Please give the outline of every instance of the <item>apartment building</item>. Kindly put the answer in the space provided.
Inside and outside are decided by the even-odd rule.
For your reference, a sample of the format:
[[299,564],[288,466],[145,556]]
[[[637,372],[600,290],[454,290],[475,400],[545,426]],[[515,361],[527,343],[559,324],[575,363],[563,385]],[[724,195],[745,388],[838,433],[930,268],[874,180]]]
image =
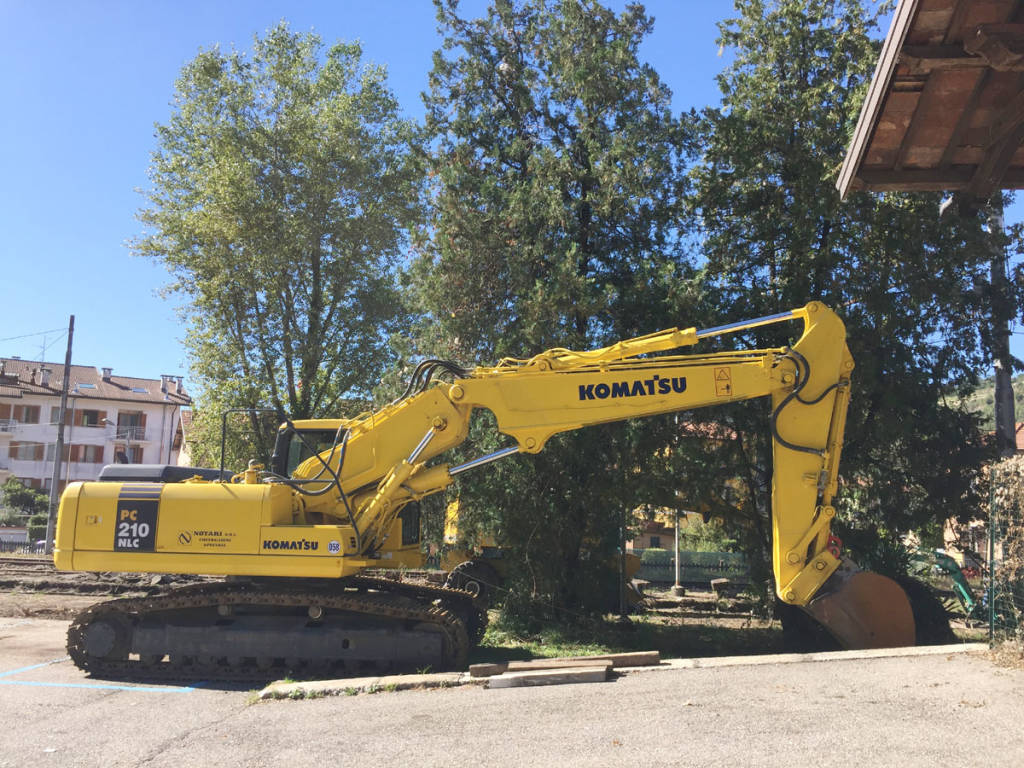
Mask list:
[[[59,488],[63,489],[67,482],[96,479],[104,464],[121,463],[176,464],[181,441],[180,409],[191,405],[191,399],[185,392],[181,377],[166,375],[157,380],[114,375],[113,369],[73,365],[70,370],[64,449]],[[30,361],[14,358],[0,358],[0,484],[13,474],[27,486],[41,489],[49,488],[53,472],[64,365]]]

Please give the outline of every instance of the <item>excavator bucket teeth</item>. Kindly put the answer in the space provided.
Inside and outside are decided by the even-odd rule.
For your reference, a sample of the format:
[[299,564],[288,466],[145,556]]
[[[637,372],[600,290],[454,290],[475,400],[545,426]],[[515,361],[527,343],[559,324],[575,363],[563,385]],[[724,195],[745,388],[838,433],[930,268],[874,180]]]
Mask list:
[[915,625],[910,602],[904,590],[893,580],[873,572],[860,570],[852,561],[844,559],[840,567],[825,584],[820,592],[804,609],[808,613],[847,649],[881,648],[915,645]]

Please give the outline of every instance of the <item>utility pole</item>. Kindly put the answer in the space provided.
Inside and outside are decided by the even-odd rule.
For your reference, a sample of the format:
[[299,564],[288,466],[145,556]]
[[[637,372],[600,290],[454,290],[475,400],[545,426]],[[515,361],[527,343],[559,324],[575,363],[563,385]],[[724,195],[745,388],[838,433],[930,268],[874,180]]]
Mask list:
[[59,495],[60,470],[63,462],[64,433],[66,418],[66,410],[69,386],[74,326],[74,315],[70,315],[67,346],[65,359],[55,448],[53,472],[50,485],[49,506],[44,551],[47,555],[52,554]]
[[1003,243],[1003,208],[1001,196],[997,194],[987,210],[989,245],[991,252],[990,275],[992,308],[991,319],[992,350],[995,379],[995,392],[994,396],[996,445],[1000,455],[1005,458],[1016,453],[1016,429],[1012,383],[1012,357],[1010,353],[1010,323],[1014,314],[1008,286],[1006,253]]
[[684,596],[685,590],[680,584],[680,512],[678,509],[674,511],[674,584],[670,592],[675,596]]

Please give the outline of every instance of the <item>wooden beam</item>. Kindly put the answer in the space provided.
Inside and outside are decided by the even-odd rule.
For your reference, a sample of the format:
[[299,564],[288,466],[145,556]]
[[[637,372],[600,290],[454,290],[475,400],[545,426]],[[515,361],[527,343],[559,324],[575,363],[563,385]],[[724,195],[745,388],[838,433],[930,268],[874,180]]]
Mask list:
[[992,122],[983,160],[979,164],[965,190],[978,197],[989,197],[999,185],[1024,137],[1024,78],[1018,78],[1016,94]]
[[963,39],[963,35],[959,34],[972,4],[975,0],[958,0],[955,6],[947,27],[944,43],[950,44]]
[[916,107],[912,113],[910,122],[902,138],[893,166],[896,171],[902,169],[909,153],[913,148],[922,129],[927,126],[929,119],[923,116],[924,110],[921,105],[926,104],[929,98],[935,91],[938,86],[938,79],[929,77],[922,91]]
[[998,142],[988,148],[984,159],[978,166],[971,180],[965,188],[967,192],[980,198],[989,196],[997,189],[1007,187],[1005,179],[1009,164],[1024,138],[1024,123],[1020,123],[1013,132],[1005,136]]
[[[945,70],[981,69],[989,67],[988,61],[982,57],[966,53],[961,46],[951,45],[937,45],[925,46],[907,45],[900,51],[899,63],[909,68],[910,74],[918,75]],[[1024,63],[1019,68],[1024,70]]]
[[1002,141],[1006,136],[1015,131],[1018,126],[1024,121],[1024,82],[1018,82],[1019,90],[1006,106],[992,122],[989,135],[988,146],[992,146]]
[[475,664],[470,666],[469,670],[472,677],[486,677],[506,672],[529,671],[557,668],[570,668],[574,666],[595,666],[607,661],[615,668],[647,666],[659,666],[661,654],[657,651],[644,651],[581,657],[545,658],[533,660]]
[[958,116],[956,124],[938,165],[942,169],[947,169],[951,164],[954,153],[959,148],[964,135],[972,119],[980,97],[989,79],[991,70],[987,69],[981,72],[966,103]]
[[876,170],[862,169],[858,174],[859,188],[874,191],[907,191],[911,192],[951,190],[960,189],[968,183],[974,170],[974,166],[960,166],[947,169],[905,169],[901,170],[881,169]]
[[[973,166],[953,166],[945,169],[906,169],[899,171],[888,169],[861,169],[853,186],[856,189],[881,192],[896,191],[918,192],[941,191],[954,191],[966,188],[978,170]],[[1024,189],[1024,168],[1009,168],[1004,173],[1001,180],[1003,189]]]
[[984,24],[979,26],[964,38],[964,49],[967,53],[979,56],[991,67],[999,71],[1020,71],[1024,62],[1024,24]]

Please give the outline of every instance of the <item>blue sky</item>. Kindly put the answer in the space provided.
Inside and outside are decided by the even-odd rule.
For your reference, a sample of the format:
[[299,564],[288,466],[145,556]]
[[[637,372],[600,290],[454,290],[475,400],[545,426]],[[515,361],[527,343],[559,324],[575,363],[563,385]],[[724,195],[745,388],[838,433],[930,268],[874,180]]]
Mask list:
[[[109,1],[4,0],[0,6],[0,180],[0,356],[40,359],[45,344],[45,360],[63,361],[68,315],[75,314],[74,363],[113,367],[116,374],[155,378],[164,373],[188,376],[186,355],[179,342],[184,334],[171,302],[156,295],[168,276],[161,267],[131,254],[125,242],[141,233],[135,214],[144,201],[137,190],[147,187],[146,171],[155,142],[153,124],[166,122],[177,72],[201,49],[217,44],[248,49],[254,37],[285,18],[296,31],[315,30],[326,41],[360,39],[366,59],[387,66],[391,86],[408,116],[420,118],[432,53],[439,44],[431,0],[233,1],[161,0]],[[716,44],[716,22],[732,13],[732,0],[650,0],[644,4],[657,21],[641,52],[672,90],[677,111],[717,103],[719,94],[714,78],[724,64]],[[467,8],[484,8],[483,0],[471,0]]]

